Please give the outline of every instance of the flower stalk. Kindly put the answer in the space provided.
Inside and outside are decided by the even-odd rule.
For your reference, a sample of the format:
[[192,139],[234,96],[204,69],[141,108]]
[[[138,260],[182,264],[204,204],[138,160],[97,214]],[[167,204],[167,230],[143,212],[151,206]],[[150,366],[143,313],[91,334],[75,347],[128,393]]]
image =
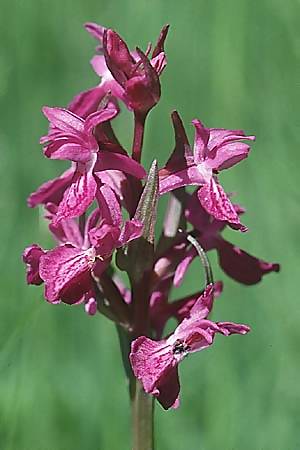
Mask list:
[[145,392],[141,383],[135,379],[133,380],[134,386],[133,390],[134,394],[131,401],[132,417],[132,430],[133,450],[154,450],[154,398],[147,394]]
[[[241,131],[206,127],[198,118],[192,121],[196,133],[192,147],[178,111],[171,113],[175,144],[164,166],[159,169],[155,154],[148,174],[141,163],[146,119],[150,110],[159,102],[161,95],[160,77],[167,63],[164,45],[169,26],[163,28],[151,54],[151,44],[145,52],[137,48],[133,52],[115,31],[95,24],[87,24],[86,29],[97,41],[96,53],[90,63],[99,77],[99,84],[77,95],[66,108],[45,106],[42,110],[50,125],[48,133],[40,139],[46,158],[69,161],[70,167],[58,177],[45,183],[28,197],[29,207],[42,206],[56,245],[51,249],[44,249],[36,244],[29,245],[22,255],[27,267],[27,284],[45,286],[45,298],[49,304],[83,305],[89,317],[99,313],[114,322],[118,333],[123,364],[128,382],[132,413],[133,450],[154,450],[154,398],[166,410],[179,407],[180,400],[179,365],[188,354],[199,352],[212,345],[216,335],[245,335],[251,330],[247,325],[230,322],[216,322],[209,319],[215,300],[222,292],[222,281],[213,282],[213,273],[207,253],[213,250],[218,254],[220,268],[237,282],[248,285],[258,283],[266,273],[279,272],[279,265],[256,258],[223,238],[222,233],[226,227],[243,232],[248,230],[239,219],[245,211],[240,205],[233,203],[219,181],[219,172],[229,169],[249,156],[250,144],[256,138]],[[191,263],[197,256],[201,260],[206,277],[197,291],[171,302],[171,291],[180,286]],[[121,113],[120,102],[134,115],[134,128],[131,155],[121,144],[113,129],[113,121]],[[167,193],[170,197],[163,226],[156,237],[157,226],[156,219],[159,198]],[[166,334],[165,327],[171,317],[178,323],[171,333]],[[128,279],[130,287],[125,286],[122,278]],[[119,271],[125,272],[126,277],[120,276]],[[195,189],[192,194],[186,187]]]
[[140,162],[141,162],[142,150],[144,138],[145,124],[147,114],[136,112],[134,115],[134,135],[132,147],[132,157],[135,161]]

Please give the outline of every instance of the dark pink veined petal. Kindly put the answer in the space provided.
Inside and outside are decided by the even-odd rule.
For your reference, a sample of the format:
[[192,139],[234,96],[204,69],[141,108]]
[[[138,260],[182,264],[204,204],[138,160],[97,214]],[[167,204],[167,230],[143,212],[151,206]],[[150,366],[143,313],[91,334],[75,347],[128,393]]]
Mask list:
[[163,378],[159,384],[158,383],[157,389],[158,393],[156,395],[159,402],[165,410],[171,409],[169,408],[176,409],[179,407],[180,403],[179,397],[180,391],[180,386],[178,372],[178,366],[172,368],[169,372],[167,377]]
[[103,223],[99,226],[94,228],[89,231],[89,238],[91,243],[95,249],[97,255],[103,259],[109,258],[116,247],[117,247],[120,234],[120,230],[118,227]]
[[95,87],[80,93],[74,97],[70,104],[68,105],[68,109],[73,112],[77,115],[84,119],[89,115],[95,112],[98,108],[100,103],[107,91],[103,86],[97,86]]
[[156,57],[163,52],[164,52],[164,46],[166,38],[168,33],[169,27],[169,25],[165,25],[161,30],[156,44],[152,53],[152,58],[154,58]]
[[133,70],[135,66],[135,62],[125,42],[117,33],[110,29],[106,29],[103,35],[103,40],[104,54],[107,66],[119,84],[123,85],[130,77]]
[[162,177],[172,174],[174,172],[179,172],[183,171],[189,167],[194,165],[194,159],[184,127],[183,123],[177,111],[174,111],[171,116],[173,126],[175,135],[175,147],[172,153],[165,166],[166,167],[159,172]]
[[92,22],[88,22],[84,24],[85,29],[97,40],[99,40],[102,44],[104,29],[105,31],[105,27],[102,26]]
[[167,64],[167,58],[165,53],[163,52],[162,52],[150,60],[150,62],[152,66],[155,70],[158,75],[160,76]]
[[96,155],[94,155],[94,162],[91,162],[90,166],[87,170],[85,166],[81,170],[78,166],[69,187],[65,192],[63,198],[58,207],[57,214],[53,222],[54,227],[59,221],[70,218],[77,217],[84,213],[93,201],[95,199],[97,184],[93,174],[93,166],[95,162]]
[[[191,195],[189,195],[185,210],[185,216],[188,222],[192,224],[195,229],[201,232],[201,244],[203,248],[207,251],[215,247],[215,239],[220,232],[225,228],[226,222],[217,220],[212,217],[202,206],[199,200],[197,190]],[[241,214],[241,210],[239,206],[234,204],[234,207],[238,215]]]
[[192,122],[195,128],[195,134],[193,154],[194,154],[194,160],[196,164],[199,164],[204,161],[207,157],[208,151],[207,146],[209,139],[209,129],[205,128],[199,119],[194,119]]
[[209,140],[208,147],[211,151],[216,149],[222,146],[227,143],[234,141],[243,140],[250,140],[254,141],[256,136],[246,136],[243,130],[231,130],[220,128],[209,128],[210,135]]
[[137,206],[137,202],[135,201],[135,197],[139,198],[137,190],[134,185],[134,182],[137,181],[140,185],[140,191],[142,190],[142,186],[140,181],[133,179],[122,172],[117,170],[108,170],[95,173],[102,183],[110,186],[124,205],[129,213],[131,218],[134,214]]
[[202,294],[194,305],[190,312],[191,317],[199,319],[205,319],[211,311],[213,306],[213,302],[215,297],[215,292],[219,292],[218,293],[219,296],[221,289],[222,291],[222,285],[215,283],[217,284],[211,284],[207,286]]
[[231,167],[244,159],[248,156],[250,149],[250,145],[240,142],[230,142],[225,144],[219,148],[210,152],[207,159],[206,164],[213,169],[220,171]]
[[152,66],[146,55],[138,48],[136,49],[139,59],[139,69],[136,75],[132,75],[124,85],[125,90],[128,101],[128,106],[137,112],[145,114],[158,103],[161,95],[161,91],[159,79],[157,72]]
[[144,168],[138,163],[131,158],[125,155],[119,153],[115,153],[104,151],[100,149],[99,155],[97,163],[96,171],[103,171],[112,169],[115,170],[119,170],[131,175],[139,179],[146,177],[146,172]]
[[118,240],[118,246],[122,246],[133,240],[138,238],[142,235],[143,231],[143,225],[140,221],[133,219],[125,222]]
[[194,304],[190,311],[190,314],[188,318],[184,319],[182,323],[177,326],[175,334],[178,338],[182,335],[186,334],[186,331],[199,322],[199,320],[206,319],[208,315],[211,311],[213,306],[214,296],[214,285],[210,283],[206,288],[201,295]]
[[[63,143],[64,141],[57,140],[54,145],[56,146],[50,145],[45,148],[45,156],[46,156],[52,159],[63,160],[69,160],[74,162],[83,163],[87,163],[91,158],[92,153],[91,149],[82,145],[82,143],[74,143],[67,140]],[[54,150],[50,149],[54,147]]]
[[[200,291],[193,294],[173,302],[168,305],[169,309],[170,315],[174,316],[178,321],[180,324],[183,320],[191,315],[191,310],[195,304],[204,293],[204,291]],[[214,283],[214,290],[213,294],[214,298],[219,297],[223,289],[223,284],[220,280]],[[203,311],[206,307],[204,301],[202,304],[203,309],[202,314],[209,314],[210,310]]]
[[55,108],[44,106],[42,110],[44,114],[50,122],[52,126],[54,126],[60,130],[64,132],[73,134],[82,137],[84,130],[84,122],[82,118],[64,108]]
[[39,268],[40,258],[45,252],[41,247],[36,244],[32,244],[34,245],[29,246],[24,250],[23,255],[23,262],[27,265],[26,273],[27,283],[34,285],[39,285],[43,283],[43,281],[40,276],[39,272]]
[[142,383],[145,391],[150,394],[157,396],[159,395],[158,385],[162,381],[164,377],[168,377],[169,371],[177,364],[173,357],[172,347],[167,345],[165,341],[154,341],[144,336],[140,336],[136,340],[132,342],[131,347],[130,360],[134,374]]
[[40,263],[40,275],[45,283],[45,297],[50,302],[58,302],[60,299],[70,304],[75,303],[91,288],[91,280],[90,271],[94,263],[94,249],[90,249],[83,251],[67,244],[61,246],[49,251],[45,254],[41,256]]
[[201,187],[198,192],[198,197],[203,208],[210,214],[218,220],[227,221],[231,227],[236,229],[240,229],[240,231],[246,231],[246,229],[241,223],[238,215],[235,209],[219,182],[211,178],[210,182]]
[[239,334],[243,335],[248,333],[250,331],[250,327],[246,325],[229,322],[217,322],[218,327],[220,328],[220,332],[225,335],[228,336],[232,334]]
[[122,222],[122,216],[120,203],[114,191],[107,185],[102,185],[98,190],[96,195],[100,210],[101,214],[101,218],[104,219],[107,224],[113,225],[119,227]]
[[218,252],[220,265],[226,274],[238,282],[248,285],[257,284],[265,274],[272,272],[277,272],[281,269],[278,263],[269,263],[253,256],[236,246],[222,239],[219,239],[216,247]]
[[159,182],[160,196],[175,189],[190,185],[202,185],[206,183],[207,177],[200,172],[198,168],[194,164],[194,166],[189,167],[173,173],[167,173],[165,169],[159,171]]
[[45,204],[49,202],[56,204],[60,202],[66,189],[71,182],[76,168],[72,167],[66,171],[59,177],[48,181],[43,184],[39,187],[37,191],[33,192],[28,198],[27,202],[29,207],[34,207],[40,204]]
[[73,219],[68,219],[60,221],[55,227],[53,222],[49,224],[49,228],[52,233],[59,243],[65,243],[72,244],[73,246],[81,249],[83,246],[83,239],[79,229],[78,223]]
[[89,115],[86,119],[85,122],[84,129],[87,134],[91,133],[93,128],[97,126],[99,124],[108,121],[112,119],[117,115],[119,111],[115,104],[111,101],[106,107]]

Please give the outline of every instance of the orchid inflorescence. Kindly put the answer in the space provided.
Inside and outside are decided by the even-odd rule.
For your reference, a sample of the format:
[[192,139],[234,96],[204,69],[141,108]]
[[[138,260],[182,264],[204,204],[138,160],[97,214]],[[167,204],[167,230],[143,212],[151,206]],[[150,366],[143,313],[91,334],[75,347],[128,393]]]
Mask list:
[[[241,130],[229,130],[221,128],[206,128],[198,118],[192,121],[195,131],[194,145],[190,145],[181,118],[176,110],[171,116],[175,135],[175,147],[164,167],[158,169],[155,159],[147,175],[141,162],[145,122],[149,112],[159,101],[161,93],[160,77],[167,63],[164,45],[168,30],[167,26],[163,28],[154,49],[149,45],[145,53],[138,48],[131,52],[117,32],[89,22],[85,28],[98,42],[97,53],[91,60],[92,67],[100,78],[98,85],[77,95],[66,108],[44,107],[43,112],[50,124],[48,134],[40,138],[46,158],[70,161],[72,166],[57,178],[46,182],[28,197],[29,207],[43,206],[50,230],[57,243],[55,248],[46,251],[36,244],[26,247],[23,256],[27,269],[27,283],[36,285],[45,284],[45,299],[52,304],[83,305],[88,315],[95,315],[98,311],[116,323],[131,343],[130,359],[132,375],[138,379],[147,393],[155,396],[165,409],[179,405],[179,392],[178,365],[186,355],[204,349],[212,344],[216,333],[225,335],[249,333],[249,326],[227,322],[215,322],[207,318],[213,307],[214,299],[222,293],[222,283],[213,281],[211,268],[206,253],[213,249],[217,250],[219,265],[227,275],[238,282],[249,285],[259,282],[264,274],[279,270],[278,264],[268,263],[249,254],[222,237],[222,231],[227,227],[243,232],[248,231],[239,218],[245,211],[240,205],[233,203],[219,182],[219,172],[233,166],[247,157],[250,147],[245,141],[253,141],[255,136],[248,136]],[[180,285],[192,261],[200,256],[206,275],[204,285],[196,292],[175,301],[170,301],[170,291]],[[134,133],[131,157],[122,146],[113,129],[114,119],[121,113],[120,102],[134,115]],[[156,211],[159,198],[169,192],[169,201],[160,238],[155,240]],[[178,326],[171,334],[165,335],[165,326],[170,318],[176,318]],[[124,271],[130,281],[126,287]],[[186,186],[193,186],[194,191],[186,190]]]

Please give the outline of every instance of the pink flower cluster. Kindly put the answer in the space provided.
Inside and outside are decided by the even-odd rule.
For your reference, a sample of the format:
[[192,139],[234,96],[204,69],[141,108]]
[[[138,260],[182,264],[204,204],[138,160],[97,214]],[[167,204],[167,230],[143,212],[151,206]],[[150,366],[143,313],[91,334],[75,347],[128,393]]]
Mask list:
[[[179,405],[178,364],[190,353],[202,350],[212,344],[216,333],[226,336],[233,334],[246,334],[249,330],[248,326],[227,322],[214,322],[208,319],[215,298],[221,294],[223,285],[209,277],[199,291],[175,301],[170,301],[171,290],[181,284],[191,262],[202,252],[217,251],[220,266],[227,275],[240,283],[251,285],[259,282],[264,274],[279,270],[279,265],[266,262],[251,255],[223,238],[221,233],[227,226],[244,232],[248,229],[239,221],[244,208],[233,203],[219,181],[219,173],[247,158],[250,148],[247,142],[255,140],[254,136],[248,136],[241,130],[228,130],[221,128],[206,128],[198,118],[192,121],[195,131],[194,145],[190,145],[181,118],[175,110],[172,115],[175,138],[175,147],[164,167],[158,169],[155,160],[148,175],[141,162],[145,122],[149,112],[160,100],[161,92],[160,77],[167,63],[164,45],[169,27],[163,27],[154,49],[150,44],[145,52],[138,48],[131,52],[121,37],[113,30],[89,22],[85,28],[98,42],[97,53],[90,62],[100,79],[98,85],[77,95],[66,108],[45,106],[42,111],[49,122],[49,132],[40,140],[46,158],[70,161],[70,167],[57,178],[46,182],[28,197],[28,206],[42,205],[56,246],[48,251],[35,244],[25,248],[23,259],[27,266],[27,283],[36,285],[45,284],[45,299],[50,303],[83,304],[87,313],[93,316],[98,310],[123,328],[131,341],[130,361],[135,377],[140,380],[146,392],[156,397],[165,409]],[[113,124],[116,117],[121,114],[120,103],[133,113],[134,121],[134,134],[131,155],[126,151],[115,134]],[[157,203],[160,197],[169,192],[170,196],[163,229],[158,240],[154,235]],[[171,316],[177,320],[178,326],[171,334],[164,336],[165,325]],[[130,288],[119,274],[118,270],[127,272]],[[190,236],[197,241],[198,249],[191,244]],[[194,186],[194,191],[186,190],[186,186]]]

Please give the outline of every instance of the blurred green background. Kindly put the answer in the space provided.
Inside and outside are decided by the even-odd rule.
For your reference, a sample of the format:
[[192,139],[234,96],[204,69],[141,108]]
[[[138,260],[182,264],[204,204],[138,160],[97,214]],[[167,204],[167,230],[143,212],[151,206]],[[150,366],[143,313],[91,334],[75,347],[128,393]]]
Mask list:
[[[216,305],[213,318],[249,323],[253,332],[245,337],[217,338],[214,347],[188,359],[181,365],[182,401],[180,410],[165,412],[158,405],[156,413],[157,450],[217,450],[300,450],[300,303],[298,297],[299,273],[299,118],[299,1],[287,0],[194,0],[185,2],[172,0],[88,0],[84,1],[2,0],[0,20],[0,91],[1,113],[0,132],[1,228],[0,448],[4,450],[125,450],[130,448],[130,418],[127,395],[114,327],[100,317],[88,318],[80,307],[52,306],[43,301],[42,288],[26,287],[20,255],[26,245],[36,241],[46,247],[52,245],[38,210],[27,210],[25,199],[40,183],[61,172],[63,163],[44,160],[38,139],[47,130],[47,123],[40,112],[42,105],[63,106],[78,92],[96,84],[97,79],[88,63],[94,52],[95,43],[81,26],[86,21],[94,21],[118,30],[132,48],[137,44],[145,48],[148,41],[155,40],[163,23],[171,23],[171,30],[167,42],[168,66],[162,78],[163,100],[151,114],[146,133],[145,162],[157,157],[162,165],[174,143],[169,116],[171,110],[177,107],[187,124],[196,116],[212,127],[241,128],[258,136],[249,159],[220,177],[228,191],[238,191],[237,200],[248,208],[244,221],[251,228],[247,236],[229,230],[226,237],[256,255],[282,264],[281,274],[269,274],[258,286],[246,287],[236,284],[219,272],[219,277],[225,281],[225,292]],[[191,269],[180,294],[199,288],[199,261]],[[118,122],[118,129],[124,143],[129,144],[130,115],[124,115]]]

